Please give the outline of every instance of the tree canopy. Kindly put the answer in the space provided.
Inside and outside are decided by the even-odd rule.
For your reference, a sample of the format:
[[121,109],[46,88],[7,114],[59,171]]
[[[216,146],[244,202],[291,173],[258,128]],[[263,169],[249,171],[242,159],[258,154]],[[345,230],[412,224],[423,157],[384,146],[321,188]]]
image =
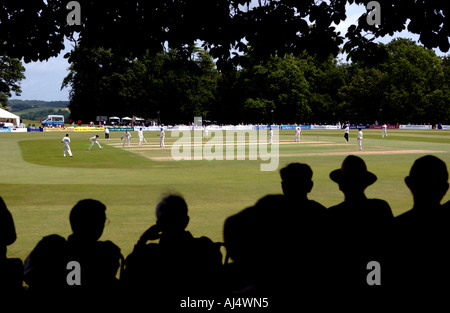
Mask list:
[[116,55],[135,57],[162,52],[166,45],[171,49],[190,54],[189,48],[197,41],[201,41],[203,45],[217,61],[218,68],[225,68],[231,64],[240,64],[242,54],[252,47],[254,56],[264,58],[270,55],[301,54],[305,50],[323,59],[338,54],[345,35],[348,41],[344,47],[354,60],[370,59],[381,52],[372,41],[376,38],[406,29],[420,36],[420,42],[427,48],[439,47],[445,53],[449,48],[449,9],[445,1],[417,1],[413,0],[395,1],[379,0],[381,8],[381,25],[368,25],[365,12],[360,18],[357,25],[352,25],[346,35],[337,32],[335,26],[346,19],[346,4],[355,3],[366,6],[366,1],[358,0],[304,1],[282,0],[172,0],[133,0],[129,1],[113,0],[79,0],[80,8],[80,25],[69,25],[66,19],[72,8],[66,8],[68,0],[0,0],[0,54],[19,59],[23,57],[25,62],[48,59],[59,54],[64,48],[64,37],[75,38],[83,47],[111,49]]
[[[400,1],[376,0],[380,5],[380,16],[381,20],[379,25],[370,25],[367,22],[368,12],[362,14],[358,21],[357,25],[350,26],[346,35],[348,40],[344,46],[344,49],[353,61],[362,61],[371,62],[372,58],[378,59],[385,56],[384,51],[374,41],[378,38],[388,35],[393,36],[395,33],[407,30],[411,33],[419,35],[419,42],[427,49],[438,48],[443,52],[448,52],[449,48],[450,26],[450,7],[446,1],[427,1],[405,0]],[[350,0],[347,2],[365,5],[369,2],[364,0]]]

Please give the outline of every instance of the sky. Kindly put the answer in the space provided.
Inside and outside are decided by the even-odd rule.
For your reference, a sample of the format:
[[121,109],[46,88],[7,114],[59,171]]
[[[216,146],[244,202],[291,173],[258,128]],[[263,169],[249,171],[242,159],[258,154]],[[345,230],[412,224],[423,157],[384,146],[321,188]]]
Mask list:
[[[51,58],[47,61],[32,62],[27,64],[23,64],[26,69],[25,75],[26,77],[21,83],[22,92],[20,96],[13,95],[10,99],[31,100],[58,101],[68,101],[70,88],[65,88],[61,90],[61,85],[63,80],[68,74],[69,63],[63,58],[64,54],[71,51],[72,45],[69,41],[65,41],[65,50],[60,53],[58,57]],[[356,24],[357,18],[367,10],[363,6],[351,5],[347,5],[347,19],[337,26],[337,30],[344,36],[348,27],[353,24]],[[378,39],[377,42],[388,43],[394,38],[400,37],[413,39],[418,42],[418,36],[405,31],[394,35],[394,37],[387,36],[383,38]],[[445,55],[438,50],[435,50],[438,55]],[[345,61],[346,55],[338,56]]]

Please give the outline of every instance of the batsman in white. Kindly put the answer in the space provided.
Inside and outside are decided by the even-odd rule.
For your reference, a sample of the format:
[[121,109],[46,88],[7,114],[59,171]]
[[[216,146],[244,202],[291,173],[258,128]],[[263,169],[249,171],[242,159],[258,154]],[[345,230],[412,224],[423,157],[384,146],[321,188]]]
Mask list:
[[97,144],[97,145],[101,150],[102,148],[100,144],[97,140],[99,136],[97,135],[94,136],[88,139],[89,140],[91,141],[91,144],[89,148],[87,149],[90,151],[93,145],[96,144]]
[[71,139],[70,141],[69,134],[65,134],[67,135],[60,141],[63,143],[63,156],[66,157],[66,152],[68,153],[70,157],[73,157],[71,150],[70,145],[69,146]]
[[295,129],[295,142],[300,142],[301,134],[301,127],[299,126],[298,125]]
[[120,138],[123,139],[123,147],[125,147],[126,142],[129,148],[130,147],[131,135],[126,129],[122,137]]
[[142,145],[143,140],[146,144],[147,143],[146,139],[144,137],[143,132],[141,127],[138,132],[139,144],[139,146],[143,146]]

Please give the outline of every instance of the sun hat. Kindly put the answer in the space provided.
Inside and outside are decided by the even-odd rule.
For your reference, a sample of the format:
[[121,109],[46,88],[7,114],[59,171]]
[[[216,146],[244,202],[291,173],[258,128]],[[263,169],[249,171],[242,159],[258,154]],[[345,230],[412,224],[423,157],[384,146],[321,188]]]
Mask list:
[[376,175],[368,171],[364,160],[357,156],[353,155],[348,155],[344,160],[340,169],[336,169],[329,174],[331,180],[339,184],[343,182],[357,181],[366,186],[366,187],[374,183],[377,179]]

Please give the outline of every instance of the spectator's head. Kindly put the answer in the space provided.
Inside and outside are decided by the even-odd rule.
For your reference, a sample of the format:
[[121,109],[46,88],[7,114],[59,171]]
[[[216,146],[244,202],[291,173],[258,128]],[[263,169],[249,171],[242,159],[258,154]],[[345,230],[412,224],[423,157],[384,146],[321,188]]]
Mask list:
[[377,179],[376,175],[368,171],[365,163],[363,159],[357,156],[349,155],[344,160],[340,169],[337,169],[331,172],[329,176],[334,182],[338,183],[340,188],[345,194],[350,193],[358,193],[362,192],[370,185],[374,183]]
[[187,226],[189,222],[188,209],[187,205],[183,197],[178,195],[172,195],[165,196],[158,204],[156,208],[156,212],[157,224],[160,228],[163,234],[166,233],[180,232],[184,230]]
[[415,202],[423,202],[436,203],[440,202],[446,193],[449,187],[447,165],[440,159],[431,155],[427,155],[416,160],[412,166],[409,175],[405,179],[406,184],[413,194]]
[[280,170],[281,182],[283,193],[288,197],[294,197],[300,194],[305,196],[311,191],[313,186],[312,177],[313,173],[311,169],[307,164],[297,163],[292,163],[285,167]]
[[80,200],[72,209],[69,217],[71,226],[74,236],[75,236],[83,240],[92,241],[97,241],[102,235],[106,219],[106,206],[99,201],[90,199],[86,199],[84,200]]

